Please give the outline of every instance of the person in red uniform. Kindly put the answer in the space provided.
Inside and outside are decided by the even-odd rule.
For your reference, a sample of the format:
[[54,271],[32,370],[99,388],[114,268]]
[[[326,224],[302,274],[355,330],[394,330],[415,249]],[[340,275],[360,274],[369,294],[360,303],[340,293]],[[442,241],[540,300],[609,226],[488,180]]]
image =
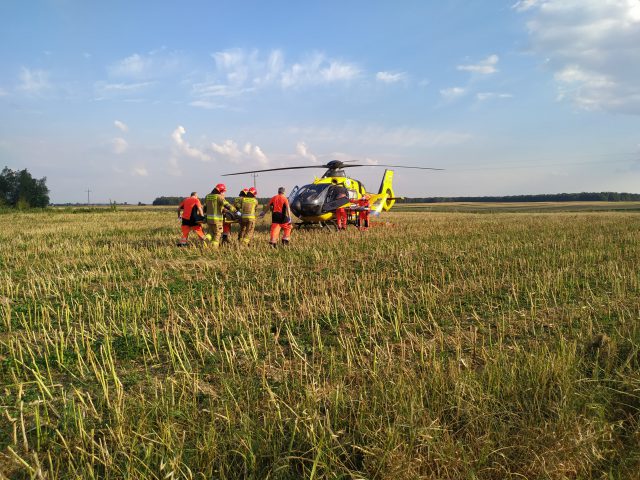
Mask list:
[[370,204],[369,197],[366,195],[358,199],[351,202],[356,204],[358,208],[358,216],[357,225],[360,230],[363,231],[367,230],[369,226],[369,220]]
[[[177,208],[178,218],[182,218],[182,236],[178,245],[183,246],[187,245],[189,233],[193,231],[197,234],[200,240],[204,240],[204,233],[201,225],[197,220],[197,216],[204,217],[202,206],[196,192],[192,192],[190,197],[184,199]],[[181,216],[181,210],[183,211]]]
[[339,192],[336,198],[335,202],[343,201],[342,203],[347,205],[335,209],[335,217],[337,230],[346,230],[348,222],[346,208],[348,207],[349,201],[347,191],[344,187],[344,183],[338,183],[337,179],[332,179],[332,185],[336,187],[342,187],[342,191]]
[[[346,207],[340,207],[335,210],[335,214],[337,225],[337,230],[346,230],[347,226],[347,216]],[[344,203],[348,203],[348,197],[346,193],[340,193],[337,198],[338,201],[344,199]]]
[[280,187],[278,190],[278,194],[270,199],[270,200],[265,206],[259,218],[263,218],[267,211],[271,210],[272,216],[272,221],[270,233],[270,244],[272,247],[276,247],[278,240],[280,231],[282,228],[283,234],[282,242],[284,246],[289,244],[292,227],[290,207],[287,197],[284,195],[285,191],[285,187]]

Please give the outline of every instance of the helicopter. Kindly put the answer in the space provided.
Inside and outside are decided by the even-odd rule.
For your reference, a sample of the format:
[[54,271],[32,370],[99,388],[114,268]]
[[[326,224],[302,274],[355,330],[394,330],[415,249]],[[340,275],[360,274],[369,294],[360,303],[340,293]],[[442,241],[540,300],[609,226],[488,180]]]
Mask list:
[[[394,196],[393,185],[394,170],[386,168],[377,193],[367,192],[362,182],[348,176],[345,172],[345,168],[362,167],[378,167],[401,168],[428,170],[444,170],[439,168],[377,164],[356,164],[354,160],[348,161],[332,160],[323,165],[308,165],[276,168],[230,173],[221,176],[228,176],[287,170],[315,168],[325,168],[326,170],[322,177],[316,177],[312,183],[298,187],[293,188],[288,198],[292,213],[301,220],[300,226],[309,226],[314,225],[327,226],[335,224],[335,211],[339,208],[347,208],[352,213],[359,209],[351,204],[364,197],[369,199],[370,213],[375,216],[390,210],[398,198]],[[355,223],[355,215],[350,215],[349,223]]]

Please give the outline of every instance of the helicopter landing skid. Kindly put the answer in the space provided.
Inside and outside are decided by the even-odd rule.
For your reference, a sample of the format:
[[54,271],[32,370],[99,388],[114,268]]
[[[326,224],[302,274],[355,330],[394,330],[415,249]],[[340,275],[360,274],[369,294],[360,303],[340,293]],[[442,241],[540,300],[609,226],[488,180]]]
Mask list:
[[335,221],[331,221],[327,222],[300,222],[295,224],[296,228],[301,229],[318,228],[323,229],[327,228],[328,229],[337,231],[337,225]]

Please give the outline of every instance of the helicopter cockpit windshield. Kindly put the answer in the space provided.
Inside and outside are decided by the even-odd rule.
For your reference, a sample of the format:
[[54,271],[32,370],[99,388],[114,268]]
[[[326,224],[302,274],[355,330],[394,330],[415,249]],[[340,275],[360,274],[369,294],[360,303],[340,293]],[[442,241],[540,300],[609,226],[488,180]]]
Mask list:
[[334,202],[343,193],[348,197],[347,190],[343,187],[331,184],[310,184],[300,188],[290,205],[293,212],[297,217],[306,216],[315,216],[320,215],[329,211],[335,210]]
[[298,199],[304,198],[304,203],[320,203],[324,198],[330,185],[326,184],[313,184],[304,186],[300,189],[296,197]]

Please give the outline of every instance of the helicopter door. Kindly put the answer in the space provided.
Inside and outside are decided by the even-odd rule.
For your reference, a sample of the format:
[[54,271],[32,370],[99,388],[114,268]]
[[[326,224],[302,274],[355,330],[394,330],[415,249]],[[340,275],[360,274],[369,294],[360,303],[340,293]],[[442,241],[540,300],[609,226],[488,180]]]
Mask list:
[[300,189],[297,185],[291,190],[291,192],[288,198],[289,202],[289,204],[293,203]]

